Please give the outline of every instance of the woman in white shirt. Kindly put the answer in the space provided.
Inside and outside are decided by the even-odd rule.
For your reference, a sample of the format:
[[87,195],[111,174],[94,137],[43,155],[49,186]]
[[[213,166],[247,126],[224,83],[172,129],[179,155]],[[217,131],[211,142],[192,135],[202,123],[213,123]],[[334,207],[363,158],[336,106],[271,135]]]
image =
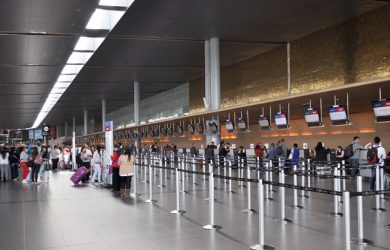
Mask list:
[[9,179],[9,154],[6,150],[5,148],[1,148],[0,153],[0,179],[3,181],[8,181]]
[[93,164],[93,171],[92,181],[95,181],[96,183],[96,177],[99,184],[102,180],[102,157],[102,148],[99,144],[96,148],[96,150],[93,154],[92,161],[91,163]]
[[126,147],[124,153],[119,157],[118,162],[119,166],[120,184],[120,188],[121,197],[130,197],[130,193],[132,176],[134,175],[134,166],[135,158],[132,154],[130,147]]

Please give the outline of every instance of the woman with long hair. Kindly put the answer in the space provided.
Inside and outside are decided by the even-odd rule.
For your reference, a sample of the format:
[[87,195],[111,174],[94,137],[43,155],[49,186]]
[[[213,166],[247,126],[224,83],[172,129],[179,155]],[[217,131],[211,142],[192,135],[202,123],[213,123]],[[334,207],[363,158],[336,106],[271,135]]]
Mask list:
[[3,146],[0,150],[0,180],[3,181],[8,181],[9,179],[9,155],[7,151]]
[[25,185],[27,182],[27,178],[29,174],[30,170],[28,166],[29,159],[28,150],[29,152],[29,147],[27,146],[25,146],[22,150],[20,154],[20,166],[22,170],[22,181]]
[[123,154],[119,157],[118,162],[119,166],[120,184],[120,193],[121,197],[130,197],[130,193],[132,176],[134,175],[134,167],[135,157],[132,153],[132,150],[128,147],[126,147]]
[[19,160],[20,156],[16,150],[15,147],[11,147],[9,155],[9,159],[11,170],[11,179],[16,181],[18,177],[19,173],[18,172],[19,164]]
[[102,178],[101,180],[102,174],[102,159],[103,161],[102,152],[102,148],[99,144],[96,148],[96,150],[93,154],[92,162],[93,166],[93,171],[92,181],[98,182],[98,183],[102,182]]
[[34,148],[32,152],[32,154],[30,158],[31,164],[31,180],[33,184],[39,184],[38,180],[39,170],[42,163],[42,159],[39,153],[37,148]]
[[[46,170],[49,170],[49,165],[50,155],[48,151],[48,147],[44,145],[43,145],[41,149],[40,155],[42,159],[42,163],[39,170],[39,174],[41,182],[45,181],[44,180],[44,177]],[[46,183],[47,182],[49,182],[49,173],[47,173]]]

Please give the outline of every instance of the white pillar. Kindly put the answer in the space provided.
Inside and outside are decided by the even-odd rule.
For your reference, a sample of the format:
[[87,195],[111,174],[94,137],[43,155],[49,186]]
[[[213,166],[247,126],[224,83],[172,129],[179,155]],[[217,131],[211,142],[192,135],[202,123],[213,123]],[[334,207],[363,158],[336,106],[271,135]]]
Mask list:
[[[134,121],[135,125],[140,125],[140,118],[139,114],[140,108],[140,85],[138,81],[135,81],[134,84]],[[141,144],[141,140],[139,136],[138,135],[138,139],[136,139],[135,144],[137,151],[137,153],[140,152]]]
[[102,131],[104,131],[104,125],[106,121],[106,103],[105,99],[102,99]]
[[68,135],[68,123],[69,122],[65,121],[64,128],[64,137],[67,137]]
[[76,120],[74,116],[73,118],[72,135],[72,162],[73,170],[77,169],[76,162],[76,153],[77,155],[76,146]]
[[84,108],[84,135],[87,135],[88,133],[88,112],[86,108]]
[[220,57],[219,38],[211,38],[210,41],[210,68],[211,76],[210,74],[211,84],[211,94],[210,92],[212,99],[211,104],[211,108],[212,110],[216,110],[220,109],[221,105],[220,106],[221,101],[220,90]]
[[210,63],[210,42],[211,41],[207,40],[205,42],[205,97],[206,105],[205,110],[208,111],[211,109],[211,81],[210,74],[211,76]]

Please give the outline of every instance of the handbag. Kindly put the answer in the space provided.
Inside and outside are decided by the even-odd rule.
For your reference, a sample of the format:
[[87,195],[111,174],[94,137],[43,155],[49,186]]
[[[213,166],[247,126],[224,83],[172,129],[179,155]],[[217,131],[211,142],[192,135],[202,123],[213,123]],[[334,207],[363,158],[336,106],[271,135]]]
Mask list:
[[42,158],[39,156],[37,156],[34,160],[34,164],[36,164],[41,165],[42,163]]

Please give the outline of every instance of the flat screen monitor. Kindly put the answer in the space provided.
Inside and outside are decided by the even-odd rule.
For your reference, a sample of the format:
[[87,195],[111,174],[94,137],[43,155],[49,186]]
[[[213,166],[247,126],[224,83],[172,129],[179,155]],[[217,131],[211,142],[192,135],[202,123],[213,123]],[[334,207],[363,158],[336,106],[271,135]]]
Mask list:
[[258,117],[258,122],[260,126],[260,129],[263,130],[270,130],[270,125],[269,120],[266,116],[262,115],[261,115],[259,116]]
[[390,121],[390,99],[383,99],[385,100],[380,100],[372,101],[372,106],[376,119],[377,122],[385,122]]
[[331,122],[332,125],[342,125],[349,124],[349,122],[347,112],[345,106],[341,105],[335,105],[328,108]]
[[34,139],[37,140],[43,140],[42,130],[38,129],[40,130],[35,130],[34,133]]
[[234,131],[234,125],[232,121],[230,120],[226,120],[225,122],[225,126],[228,132],[229,133],[235,132]]
[[162,136],[167,136],[167,128],[161,128],[161,133],[164,135]]
[[167,128],[167,135],[172,136],[173,134],[173,129],[171,128]]
[[278,129],[281,129],[288,128],[288,124],[287,115],[285,113],[279,112],[274,115],[275,121],[275,123]]
[[184,131],[182,126],[180,125],[179,125],[175,128],[177,128],[177,132],[179,135],[183,135]]
[[214,122],[209,122],[208,125],[211,132],[212,133],[217,133],[218,131],[218,127],[216,123]]
[[247,127],[246,122],[243,118],[238,118],[237,121],[237,125],[241,132],[242,131],[246,131]]
[[188,130],[192,136],[193,134],[194,136],[195,130],[195,129],[193,125],[192,124],[188,124]]
[[321,126],[322,124],[321,118],[320,117],[320,113],[318,109],[314,108],[308,108],[307,110],[306,108],[304,115],[306,123],[308,127],[312,127]]
[[202,124],[200,123],[199,122],[196,126],[196,129],[199,134],[203,134],[204,133],[204,129]]
[[159,130],[157,129],[153,129],[152,132],[152,137],[158,137],[159,135]]

